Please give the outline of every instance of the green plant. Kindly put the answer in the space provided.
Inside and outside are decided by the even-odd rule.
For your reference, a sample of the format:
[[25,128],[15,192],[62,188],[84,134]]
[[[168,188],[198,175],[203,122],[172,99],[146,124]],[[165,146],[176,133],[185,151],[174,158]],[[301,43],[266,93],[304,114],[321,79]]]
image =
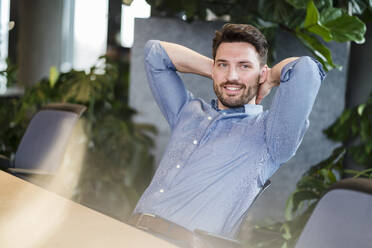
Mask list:
[[[324,0],[262,0],[258,1],[254,0],[191,0],[187,1],[159,0],[146,0],[159,15],[172,16],[179,16],[183,19],[189,21],[198,20],[207,20],[208,13],[212,13],[218,17],[236,23],[249,23],[254,25],[260,29],[268,37],[270,44],[274,44],[277,29],[280,28],[289,32],[299,39],[314,55],[323,65],[327,71],[340,66],[333,63],[331,52],[327,46],[326,42],[333,41],[341,42],[352,41],[363,44],[366,27],[364,23],[358,16],[365,20],[371,17],[372,2],[368,0],[344,0],[340,1]],[[271,63],[275,55],[274,50],[271,50]],[[130,4],[132,1],[122,1],[126,4]]]
[[371,125],[372,121],[372,93],[364,104],[363,103],[351,109],[346,109],[342,114],[336,121],[336,122],[324,131],[327,137],[334,141],[339,142],[343,142],[345,146],[348,150],[348,154],[358,163],[365,166],[367,168],[372,168],[372,129]]
[[[26,88],[23,97],[2,100],[0,107],[0,153],[13,157],[19,142],[33,114],[41,107],[52,102],[65,102],[82,104],[88,107],[83,117],[85,125],[84,130],[87,136],[89,145],[86,153],[79,184],[74,196],[75,200],[119,219],[125,219],[130,213],[139,197],[151,179],[153,172],[153,158],[149,150],[154,146],[152,135],[157,132],[152,125],[136,123],[132,120],[136,111],[128,106],[128,77],[129,67],[128,63],[115,61],[102,57],[96,66],[91,67],[88,72],[71,70],[65,73],[60,73],[52,66],[49,78],[44,78],[32,86]],[[8,70],[0,73],[8,78],[9,83],[15,75],[14,67],[8,66]],[[115,210],[114,205],[121,208],[120,214]]]

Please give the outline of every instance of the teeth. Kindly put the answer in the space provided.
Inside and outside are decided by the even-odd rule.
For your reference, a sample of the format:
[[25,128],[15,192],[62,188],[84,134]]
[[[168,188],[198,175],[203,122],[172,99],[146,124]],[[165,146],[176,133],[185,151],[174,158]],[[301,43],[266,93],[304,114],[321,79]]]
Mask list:
[[225,87],[229,90],[239,90],[241,88],[231,87]]

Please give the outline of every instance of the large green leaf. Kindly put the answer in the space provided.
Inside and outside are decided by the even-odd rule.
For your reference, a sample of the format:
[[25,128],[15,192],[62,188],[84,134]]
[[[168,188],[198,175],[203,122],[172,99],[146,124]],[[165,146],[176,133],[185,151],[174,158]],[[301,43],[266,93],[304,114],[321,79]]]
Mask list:
[[320,19],[320,15],[313,1],[309,1],[307,7],[306,16],[304,24],[304,29],[308,30],[308,31],[318,35],[324,39],[327,42],[331,41],[332,39],[331,33],[329,29],[321,24]]
[[321,11],[320,18],[321,23],[327,23],[327,22],[335,20],[343,16],[343,11],[341,9],[337,8],[329,7],[331,8],[326,8]]
[[307,28],[308,31],[317,35],[318,35],[324,39],[324,41],[328,42],[332,40],[332,35],[330,31],[331,30],[324,26],[319,24],[315,24]]
[[350,16],[344,11],[340,9],[331,7],[323,9],[320,15],[313,1],[309,1],[307,7],[306,17],[303,25],[306,30],[320,36],[327,42],[334,40],[340,42],[354,41],[357,43],[363,43],[366,29],[365,25],[359,18],[354,16]]
[[335,19],[324,23],[324,26],[330,29],[332,35],[332,39],[336,41],[341,42],[353,41],[359,44],[366,42],[364,37],[366,30],[366,26],[359,18],[354,16],[350,16],[344,12],[341,17]]
[[309,50],[310,50],[323,66],[326,71],[329,71],[334,68],[338,68],[341,69],[341,67],[340,66],[333,63],[332,56],[330,50],[324,45],[315,37],[299,30],[297,30],[295,34]]
[[365,24],[357,17],[348,15],[346,11],[336,8],[331,7],[322,10],[320,17],[320,21],[324,27],[328,28],[331,33],[332,39],[339,42],[354,41],[358,43],[364,43],[364,37],[366,30]]
[[305,18],[304,27],[306,28],[313,25],[317,24],[319,20],[319,13],[313,1],[309,1],[307,5],[306,17]]

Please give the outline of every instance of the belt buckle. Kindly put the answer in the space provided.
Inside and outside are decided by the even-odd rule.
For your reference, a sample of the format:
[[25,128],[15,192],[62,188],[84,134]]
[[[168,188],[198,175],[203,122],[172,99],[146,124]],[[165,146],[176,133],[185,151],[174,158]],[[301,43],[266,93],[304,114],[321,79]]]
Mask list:
[[157,217],[155,215],[146,213],[142,213],[142,215],[141,213],[137,221],[135,226],[138,228],[146,231],[150,229],[149,228],[145,226],[142,226],[141,223],[143,216],[148,216],[153,218]]

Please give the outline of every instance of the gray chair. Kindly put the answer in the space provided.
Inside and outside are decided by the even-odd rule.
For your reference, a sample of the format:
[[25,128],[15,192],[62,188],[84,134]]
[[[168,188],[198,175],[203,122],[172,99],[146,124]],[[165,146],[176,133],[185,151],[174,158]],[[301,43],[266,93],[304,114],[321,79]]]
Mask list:
[[48,104],[34,115],[18,147],[15,155],[12,161],[4,156],[0,156],[0,164],[13,174],[35,175],[52,175],[59,167],[62,162],[70,136],[75,125],[82,114],[87,109],[83,105],[63,103]]
[[339,182],[332,186],[328,192],[323,196],[317,205],[304,228],[295,247],[298,248],[311,248],[315,247],[320,248],[372,248],[372,179],[352,179],[346,179]]

